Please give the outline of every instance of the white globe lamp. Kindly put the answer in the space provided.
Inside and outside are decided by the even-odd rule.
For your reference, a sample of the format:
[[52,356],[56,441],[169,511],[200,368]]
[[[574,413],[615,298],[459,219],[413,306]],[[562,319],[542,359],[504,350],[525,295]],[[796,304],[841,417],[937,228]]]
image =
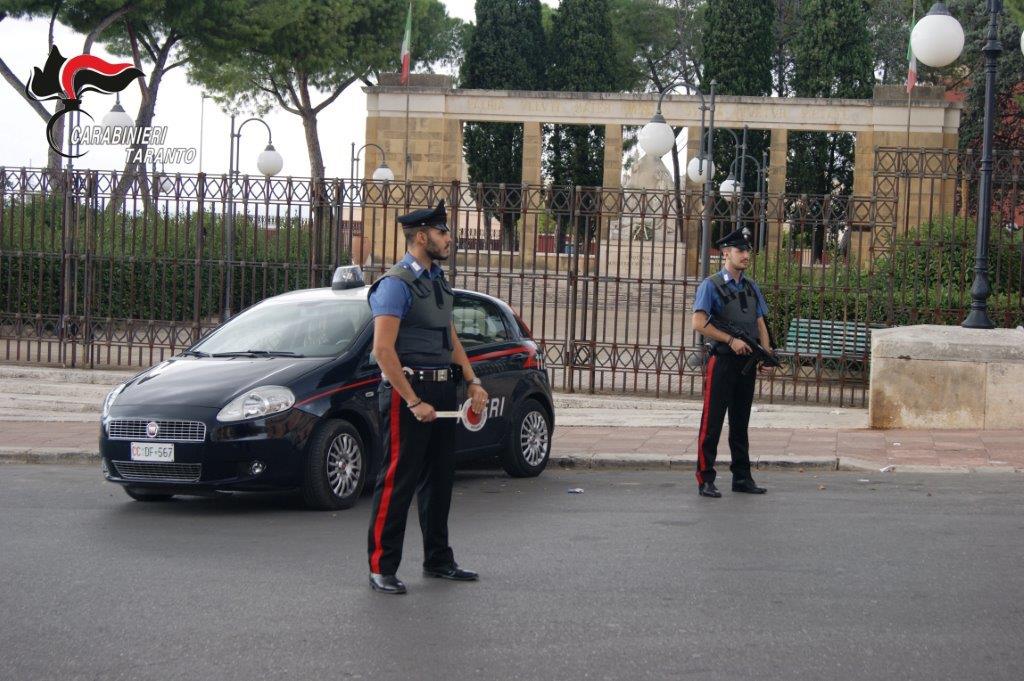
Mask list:
[[675,138],[674,132],[660,113],[656,113],[652,118],[641,130],[638,136],[638,140],[641,147],[646,153],[659,159],[672,149]]
[[928,14],[921,18],[914,27],[911,34],[911,48],[918,61],[930,67],[941,68],[952,64],[960,55],[964,47],[965,37],[961,24],[951,15],[944,2],[936,2],[931,8]]
[[280,153],[278,153],[272,144],[268,144],[265,150],[258,155],[257,162],[257,169],[266,177],[270,177],[275,175],[280,172],[283,166],[283,159]]
[[385,161],[382,161],[381,165],[373,171],[372,180],[380,182],[392,182],[395,178],[394,172],[390,168]]
[[102,118],[101,125],[103,129],[130,127],[134,127],[135,123],[129,114],[128,114],[121,105],[118,97],[111,110]]
[[736,180],[734,176],[731,174],[721,183],[719,190],[721,196],[727,200],[731,201],[739,197],[742,192],[742,184]]
[[704,183],[708,177],[714,175],[714,164],[709,160],[698,157],[694,157],[687,163],[686,173],[691,182],[698,184]]

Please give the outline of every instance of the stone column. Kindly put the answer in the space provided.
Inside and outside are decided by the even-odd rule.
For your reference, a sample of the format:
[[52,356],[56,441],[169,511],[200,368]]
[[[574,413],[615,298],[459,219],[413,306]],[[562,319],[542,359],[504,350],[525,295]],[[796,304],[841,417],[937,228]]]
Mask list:
[[605,142],[603,160],[603,167],[602,186],[606,188],[613,188],[617,189],[621,187],[622,159],[622,125],[605,125]]
[[[542,183],[541,172],[542,144],[541,122],[523,122],[522,182],[529,187],[523,198],[524,206],[528,207],[530,198],[533,192],[539,191]],[[537,242],[537,222],[540,218],[540,212],[525,212],[520,219],[522,227],[520,238],[520,251],[523,267],[531,268],[535,266]]]
[[[889,205],[878,201],[881,197],[876,194],[875,179],[875,161],[876,133],[872,131],[858,131],[855,136],[854,155],[853,198],[862,197],[866,200],[875,202],[870,211],[872,224],[868,230],[863,229],[850,233],[850,260],[866,268],[872,256],[872,244],[875,239],[880,238],[887,242],[891,237],[893,215]],[[857,212],[855,207],[851,205],[851,213]]]
[[[697,198],[691,202],[690,208],[686,212],[688,217],[684,221],[685,267],[685,276],[690,277],[696,277],[699,271],[701,228],[702,228],[700,198],[702,194],[702,187],[691,182],[686,175],[686,169],[685,164],[680,170],[683,175],[681,179],[683,188]],[[686,163],[699,156],[700,146],[700,127],[687,127]]]
[[623,138],[622,125],[616,124],[605,125],[605,142],[603,160],[601,210],[603,214],[598,238],[603,243],[607,243],[611,220],[620,218],[619,200],[621,195],[622,153]]
[[[384,149],[387,161],[396,177],[387,198],[388,210],[379,208],[385,201],[376,187],[369,198],[370,207],[364,209],[364,234],[371,233],[374,265],[390,263],[404,251],[404,243],[395,226],[395,216],[405,210],[404,186],[406,166],[405,159],[407,122],[404,116],[368,116],[366,124],[366,142],[380,145]],[[462,159],[462,121],[432,116],[411,116],[408,121],[409,182],[427,182],[447,186],[460,179]],[[378,152],[371,146],[363,151],[363,178],[371,178],[380,161]],[[413,201],[409,204],[412,209],[423,207]]]
[[[931,220],[952,214],[955,191],[955,168],[951,167],[945,176],[942,171],[945,149],[956,149],[957,135],[911,131],[909,137],[905,131],[898,132],[873,130],[857,132],[855,147],[854,195],[860,197],[872,197],[875,202],[872,230],[862,235],[854,234],[851,244],[856,250],[862,264],[889,248],[894,238]],[[904,156],[904,167],[889,168],[889,172],[898,170],[897,175],[876,186],[876,149],[882,147],[908,149],[910,155]]]
[[782,232],[785,222],[784,207],[781,200],[786,191],[788,151],[788,129],[770,129],[769,163],[767,185],[768,202],[766,247],[769,253],[781,246]]

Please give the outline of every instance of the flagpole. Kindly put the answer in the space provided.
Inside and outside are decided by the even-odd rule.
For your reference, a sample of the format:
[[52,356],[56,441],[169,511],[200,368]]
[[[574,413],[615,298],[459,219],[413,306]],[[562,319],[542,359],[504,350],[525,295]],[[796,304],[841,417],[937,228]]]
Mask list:
[[409,86],[411,66],[411,36],[412,4],[410,0],[407,13],[406,24],[401,56],[401,81],[405,86],[406,90],[405,105],[405,129],[404,152],[404,180],[409,183],[410,175],[411,157],[409,151],[410,105],[410,99]]
[[912,100],[912,88],[909,88],[907,95],[907,107],[906,130],[906,138],[905,147],[909,150],[910,144],[911,114]]
[[[908,40],[908,54],[910,58],[908,62],[907,95],[907,104],[906,137],[905,146],[909,151],[910,143],[911,113],[912,101],[912,91],[916,84],[916,72],[917,68],[916,61]],[[910,24],[911,31],[916,22],[916,8],[917,4],[915,0],[912,12],[912,20]],[[911,80],[910,72],[912,69],[914,74],[913,83]]]
[[409,85],[407,80],[406,85],[405,120],[404,160],[404,179],[409,182],[411,159],[409,152],[409,137],[410,115],[409,111],[410,107],[410,102]]

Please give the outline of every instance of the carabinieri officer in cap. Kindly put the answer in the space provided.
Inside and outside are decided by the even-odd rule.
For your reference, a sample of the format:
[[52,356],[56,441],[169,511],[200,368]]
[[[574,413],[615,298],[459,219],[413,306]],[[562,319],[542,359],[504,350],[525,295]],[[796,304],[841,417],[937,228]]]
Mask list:
[[[722,319],[743,330],[765,348],[771,348],[769,333],[764,318],[767,313],[767,304],[757,285],[744,274],[750,263],[750,246],[741,230],[736,230],[716,242],[724,256],[724,266],[721,271],[703,281],[697,290],[692,321],[694,330],[711,342],[711,353],[704,380],[704,401],[698,443],[697,479],[699,495],[718,499],[721,495],[715,484],[716,475],[715,466],[718,445],[726,412],[729,416],[729,444],[731,452],[732,492],[762,494],[767,491],[754,483],[750,470],[748,426],[756,379],[755,371],[743,372],[753,348],[708,323],[709,317]],[[760,373],[771,374],[771,368],[760,367]]]
[[414,491],[417,497],[419,520],[424,542],[424,575],[456,581],[477,581],[477,573],[457,567],[448,539],[448,520],[454,477],[455,419],[436,419],[436,410],[457,410],[457,380],[466,380],[472,411],[481,414],[489,397],[474,372],[453,325],[453,294],[437,261],[447,260],[452,245],[443,200],[433,209],[423,209],[397,218],[406,237],[407,255],[371,287],[369,302],[374,319],[373,350],[385,380],[379,394],[383,440],[383,457],[375,487],[368,541],[371,588],[379,593],[404,594],[407,587],[395,576],[401,560],[407,515]]

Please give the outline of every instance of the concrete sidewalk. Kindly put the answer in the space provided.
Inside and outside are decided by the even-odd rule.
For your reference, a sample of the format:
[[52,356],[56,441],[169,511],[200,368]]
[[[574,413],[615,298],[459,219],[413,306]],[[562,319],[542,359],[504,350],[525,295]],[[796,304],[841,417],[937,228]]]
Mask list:
[[[901,470],[1024,472],[1024,431],[875,431],[867,429],[867,409],[779,403],[756,401],[751,415],[750,436],[752,459],[759,468],[879,470],[892,465]],[[696,449],[702,403],[692,400],[555,393],[556,428],[551,461],[561,466],[654,468],[692,471],[696,463]],[[132,374],[124,372],[76,370],[0,364],[0,462],[94,462],[98,460],[99,408],[108,390]],[[721,471],[728,468],[727,426],[719,446]]]
[[[875,431],[859,429],[757,428],[750,431],[752,460],[759,469],[775,468],[879,471],[891,465],[898,471],[969,471],[1001,473],[1024,472],[1024,431]],[[682,427],[641,427],[561,426],[556,429],[552,452],[552,463],[563,466],[596,468],[617,467],[693,471],[696,461],[697,429]],[[98,423],[9,421],[0,424],[3,434],[0,446],[0,462],[58,463],[63,462],[98,462]],[[726,430],[720,446],[719,469],[727,470],[729,461]]]

